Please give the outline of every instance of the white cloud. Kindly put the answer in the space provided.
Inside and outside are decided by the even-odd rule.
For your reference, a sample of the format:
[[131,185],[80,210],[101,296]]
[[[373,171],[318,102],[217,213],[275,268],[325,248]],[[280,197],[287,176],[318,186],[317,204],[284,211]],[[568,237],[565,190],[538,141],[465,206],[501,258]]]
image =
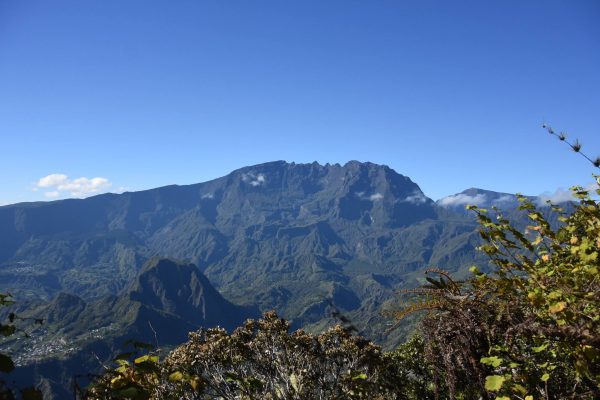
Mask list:
[[369,195],[369,200],[373,201],[377,201],[383,199],[384,196],[380,193],[378,192],[374,194],[373,193],[370,197]]
[[448,196],[439,200],[438,204],[445,207],[460,206],[469,204],[478,206],[485,203],[488,197],[484,194],[479,194],[472,196],[462,193],[454,195]]
[[547,200],[555,204],[558,204],[578,200],[573,195],[571,191],[563,188],[559,188],[552,192],[544,192],[538,196],[537,201],[538,205],[545,206],[547,205]]
[[384,198],[384,195],[378,192],[371,194],[370,195],[363,191],[359,191],[361,192],[356,192],[353,194],[362,200],[369,200],[374,202],[380,200]]
[[[578,200],[573,194],[571,190],[566,189],[562,188],[558,188],[553,192],[546,192],[539,195],[537,199],[537,204],[541,206],[546,206],[548,201],[554,204],[558,204]],[[597,198],[596,189],[598,189],[598,183],[591,183],[583,186],[584,190],[588,191],[591,197]]]
[[427,197],[422,193],[423,192],[418,191],[414,191],[411,195],[407,196],[403,201],[415,204],[422,204],[428,201]]
[[108,179],[101,177],[96,177],[92,178],[82,177],[70,180],[67,175],[61,174],[51,174],[42,178],[37,181],[35,190],[40,188],[49,190],[44,193],[44,197],[52,198],[56,198],[61,196],[68,195],[81,198],[100,193],[109,189],[112,185]]
[[247,183],[254,187],[263,185],[266,183],[266,179],[265,175],[261,173],[261,174],[256,175],[256,174],[249,172],[251,173],[246,173],[242,174],[242,180]]
[[37,185],[40,188],[45,188],[54,187],[63,184],[68,181],[68,177],[66,175],[62,174],[50,174],[38,180]]
[[492,201],[496,204],[503,203],[507,203],[515,201],[515,197],[507,194],[508,195],[504,195]]

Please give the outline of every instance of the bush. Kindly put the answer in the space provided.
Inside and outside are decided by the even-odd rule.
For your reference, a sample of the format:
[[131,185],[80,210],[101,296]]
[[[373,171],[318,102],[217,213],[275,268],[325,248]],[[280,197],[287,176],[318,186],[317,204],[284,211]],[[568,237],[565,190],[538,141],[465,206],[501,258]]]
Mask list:
[[430,285],[411,291],[420,299],[398,313],[398,318],[418,310],[429,310],[421,324],[421,330],[425,340],[425,356],[432,367],[438,392],[445,389],[450,397],[514,399],[555,399],[570,398],[587,399],[600,398],[600,277],[598,272],[600,265],[600,207],[582,187],[573,187],[573,193],[579,200],[570,216],[552,204],[549,211],[557,213],[562,224],[554,230],[545,215],[523,196],[520,208],[526,213],[530,224],[524,232],[518,230],[496,210],[495,221],[489,216],[487,210],[471,207],[480,222],[480,233],[484,243],[481,247],[495,267],[495,272],[487,275],[472,267],[473,277],[466,282],[455,282],[444,270],[430,270],[437,278],[428,278]]
[[318,335],[312,335],[300,330],[289,333],[289,323],[272,313],[266,313],[261,320],[250,320],[231,334],[220,328],[208,329],[190,333],[188,342],[178,347],[162,363],[156,358],[140,358],[132,363],[122,363],[117,370],[109,371],[91,387],[89,399],[108,399],[120,397],[165,399],[169,398],[194,399],[216,398],[237,399],[404,399],[401,377],[392,367],[393,359],[383,355],[380,348],[338,326]]

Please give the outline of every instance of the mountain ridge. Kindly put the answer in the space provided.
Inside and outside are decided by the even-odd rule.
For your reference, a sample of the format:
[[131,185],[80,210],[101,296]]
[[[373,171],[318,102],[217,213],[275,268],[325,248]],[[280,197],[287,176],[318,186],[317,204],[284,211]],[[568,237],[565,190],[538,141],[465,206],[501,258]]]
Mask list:
[[[411,179],[386,166],[355,161],[344,164],[299,164],[277,161],[240,168],[225,176],[201,183],[180,186],[174,185],[138,192],[100,195],[81,200],[63,200],[28,206],[4,206],[0,210],[0,283],[0,290],[11,284],[25,295],[49,299],[61,291],[77,292],[87,301],[120,292],[133,280],[142,264],[154,256],[173,257],[198,265],[212,283],[230,300],[248,306],[259,305],[263,310],[279,304],[268,298],[270,293],[294,293],[283,300],[280,311],[291,320],[303,314],[304,309],[318,303],[314,295],[327,296],[335,283],[352,292],[364,292],[368,274],[390,275],[389,281],[407,283],[406,276],[432,262],[455,259],[440,239],[469,236],[473,233],[474,221],[441,210]],[[313,296],[303,295],[305,289],[295,286],[298,279],[315,280]],[[392,290],[383,285],[378,290]],[[301,318],[298,323],[308,322]]]
[[[439,205],[425,195],[414,181],[386,166],[354,161],[343,164],[292,164],[280,161],[240,168],[223,177],[191,185],[171,185],[145,191],[98,195],[85,199],[0,207],[0,291],[11,291],[22,304],[50,303],[65,321],[78,321],[96,334],[112,336],[120,332],[148,334],[147,320],[160,332],[162,324],[177,330],[168,341],[185,340],[185,334],[203,324],[222,323],[227,314],[245,315],[272,310],[292,322],[292,327],[318,331],[337,322],[332,316],[332,305],[352,320],[365,336],[389,348],[401,342],[411,328],[403,326],[390,331],[382,310],[396,307],[399,289],[419,285],[426,267],[441,267],[460,277],[467,274],[467,267],[476,263],[486,270],[484,256],[476,252],[479,241],[474,218]],[[85,335],[73,322],[65,328],[69,335]],[[115,342],[101,346],[104,355],[117,350]],[[84,343],[73,348],[76,354],[88,350]],[[179,260],[176,274],[169,270],[172,260]],[[242,310],[214,314],[213,309]],[[77,293],[78,299],[60,292]]]

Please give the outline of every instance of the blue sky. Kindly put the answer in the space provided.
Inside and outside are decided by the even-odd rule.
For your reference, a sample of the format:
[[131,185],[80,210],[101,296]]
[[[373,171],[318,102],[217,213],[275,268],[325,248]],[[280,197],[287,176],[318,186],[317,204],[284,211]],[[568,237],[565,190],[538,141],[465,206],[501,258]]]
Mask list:
[[435,199],[472,187],[534,195],[592,181],[593,168],[539,128],[543,120],[581,140],[584,150],[594,157],[600,154],[600,2],[596,1],[267,1],[157,1],[98,0],[46,1],[0,0],[0,204],[87,195],[96,191],[139,190],[175,183],[186,184],[217,178],[239,167],[274,160],[343,163],[354,159],[386,164],[417,182],[427,195]]

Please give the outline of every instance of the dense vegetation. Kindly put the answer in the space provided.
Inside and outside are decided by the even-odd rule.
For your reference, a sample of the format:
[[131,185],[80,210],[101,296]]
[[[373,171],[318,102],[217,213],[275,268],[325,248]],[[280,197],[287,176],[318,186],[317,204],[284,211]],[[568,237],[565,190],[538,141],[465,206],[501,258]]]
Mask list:
[[119,367],[108,372],[91,387],[89,398],[94,399],[109,399],[122,397],[164,399],[314,399],[409,399],[408,393],[403,389],[404,383],[400,378],[399,371],[391,366],[402,356],[391,357],[367,340],[351,335],[349,331],[338,326],[318,335],[312,335],[300,330],[290,333],[288,322],[279,318],[273,313],[266,313],[261,320],[250,320],[230,335],[223,329],[217,328],[190,333],[189,341],[169,354],[163,362],[159,362],[157,355],[151,353],[130,361],[118,359]]
[[[562,216],[563,225],[556,232],[534,205],[524,199],[521,209],[527,212],[531,223],[523,233],[516,229],[499,213],[493,221],[484,210],[473,207],[481,224],[481,235],[485,242],[481,248],[496,267],[495,273],[486,274],[473,267],[474,277],[466,282],[456,282],[443,270],[430,270],[440,278],[429,278],[429,286],[409,292],[420,298],[401,311],[398,316],[424,309],[430,310],[420,324],[425,342],[425,357],[433,369],[436,386],[447,390],[449,397],[520,399],[598,398],[600,394],[600,334],[598,256],[600,245],[600,208],[582,188],[573,188],[580,201],[572,214]],[[554,207],[554,212],[563,213],[560,209]]]
[[[469,206],[477,215],[483,244],[480,248],[487,256],[493,266],[493,273],[487,274],[472,266],[473,277],[465,282],[457,282],[447,272],[437,269],[429,270],[436,277],[427,277],[429,284],[421,288],[405,292],[417,298],[395,315],[400,318],[420,310],[429,310],[419,326],[424,339],[424,358],[432,370],[437,398],[443,393],[450,398],[542,399],[600,399],[600,205],[583,187],[573,187],[572,192],[577,201],[570,213],[550,203],[540,211],[527,197],[519,196],[520,210],[526,214],[529,222],[524,229],[518,229],[495,208],[492,213],[474,206]],[[568,144],[576,153],[580,153],[581,144],[568,142],[564,133],[556,134],[552,128],[544,125],[548,132]],[[593,195],[600,195],[600,177],[595,176],[596,183]],[[548,220],[558,215],[559,226],[554,228]],[[600,158],[593,160],[581,154],[596,167],[600,167]]]

